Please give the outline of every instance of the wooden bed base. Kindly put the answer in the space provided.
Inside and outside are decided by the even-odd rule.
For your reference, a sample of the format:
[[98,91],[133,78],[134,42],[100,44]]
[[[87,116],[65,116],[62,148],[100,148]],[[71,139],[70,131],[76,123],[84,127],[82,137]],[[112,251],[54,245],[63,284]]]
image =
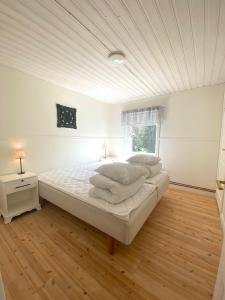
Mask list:
[[115,243],[116,241],[113,237],[109,236],[108,237],[108,246],[109,252],[112,256],[115,252]]

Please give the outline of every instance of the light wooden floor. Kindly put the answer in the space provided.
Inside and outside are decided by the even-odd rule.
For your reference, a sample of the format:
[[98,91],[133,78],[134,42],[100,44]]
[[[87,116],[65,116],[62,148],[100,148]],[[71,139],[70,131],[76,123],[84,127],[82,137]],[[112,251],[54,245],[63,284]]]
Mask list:
[[120,299],[133,299],[137,300],[148,299],[180,300],[185,299],[193,300],[204,299],[211,299],[218,265],[222,236],[216,202],[211,198],[174,189],[170,189],[145,224],[130,247],[119,244],[113,257],[107,253],[106,238],[104,234],[90,226],[52,205],[48,204],[40,212],[32,212],[17,218],[10,225],[5,225],[0,220],[0,267],[6,287],[7,299],[20,300],[28,300],[52,299],[56,300],[79,299],[97,299],[101,300]]

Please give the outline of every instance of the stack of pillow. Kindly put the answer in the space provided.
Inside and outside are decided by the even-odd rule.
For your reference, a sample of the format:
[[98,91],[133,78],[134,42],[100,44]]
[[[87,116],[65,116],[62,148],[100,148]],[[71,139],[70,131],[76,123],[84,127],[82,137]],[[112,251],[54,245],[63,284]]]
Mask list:
[[90,178],[90,183],[95,186],[89,190],[89,195],[96,198],[100,198],[104,200],[113,204],[117,204],[131,197],[138,192],[139,189],[143,186],[145,179],[148,175],[148,171],[145,167],[126,163],[113,163],[107,164],[101,166],[95,170],[98,174],[95,175]]
[[132,165],[145,167],[144,168],[147,170],[148,174],[146,177],[146,178],[150,178],[155,176],[160,173],[160,172],[162,169],[162,165],[160,161],[161,159],[158,157],[148,154],[138,154],[131,157],[126,161]]

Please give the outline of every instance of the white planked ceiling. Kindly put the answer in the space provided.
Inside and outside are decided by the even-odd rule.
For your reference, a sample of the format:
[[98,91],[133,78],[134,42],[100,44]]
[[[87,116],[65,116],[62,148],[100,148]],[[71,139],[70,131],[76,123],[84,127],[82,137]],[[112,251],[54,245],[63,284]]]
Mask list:
[[[10,66],[63,86],[106,102],[121,102],[147,98],[152,96],[171,93],[182,90],[225,82],[225,0],[0,0],[0,63]],[[109,52],[120,50],[125,53],[127,60],[125,65],[114,67],[107,59]]]

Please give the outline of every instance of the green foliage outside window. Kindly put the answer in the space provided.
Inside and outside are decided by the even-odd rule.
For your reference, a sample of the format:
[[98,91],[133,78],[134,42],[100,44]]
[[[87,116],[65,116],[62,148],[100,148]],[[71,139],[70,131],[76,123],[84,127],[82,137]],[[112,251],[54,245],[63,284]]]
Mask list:
[[155,153],[156,151],[156,125],[150,125],[152,126],[138,127],[133,127],[132,130],[132,151],[135,152],[140,152]]

